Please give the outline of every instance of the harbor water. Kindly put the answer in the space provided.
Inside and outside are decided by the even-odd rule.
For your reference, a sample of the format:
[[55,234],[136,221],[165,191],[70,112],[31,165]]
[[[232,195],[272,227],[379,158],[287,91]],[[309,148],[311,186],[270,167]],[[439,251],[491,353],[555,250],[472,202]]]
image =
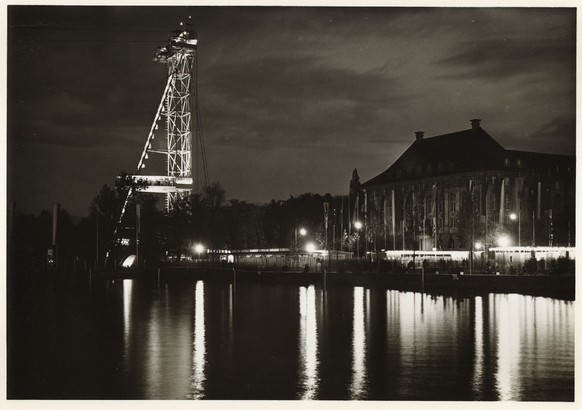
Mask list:
[[133,399],[286,400],[459,400],[574,401],[574,301],[546,297],[496,293],[473,295],[447,295],[361,286],[330,286],[325,289],[318,284],[305,284],[184,278],[153,283],[134,279],[100,280],[88,287],[65,286],[49,281],[30,281],[16,286],[8,304],[8,398],[38,399]]

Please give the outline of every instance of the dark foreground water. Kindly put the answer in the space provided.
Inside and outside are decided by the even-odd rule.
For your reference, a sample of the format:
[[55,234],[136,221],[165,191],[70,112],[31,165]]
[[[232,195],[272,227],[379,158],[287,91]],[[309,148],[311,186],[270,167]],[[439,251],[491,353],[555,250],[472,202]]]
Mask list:
[[155,286],[144,281],[120,280],[94,284],[92,289],[67,287],[47,281],[22,284],[14,289],[8,305],[8,398],[159,399],[325,399],[436,400],[527,400],[570,401],[574,400],[574,301],[509,294],[456,297],[362,287],[331,287],[324,293],[320,286],[239,281],[236,285],[226,280],[178,280]]

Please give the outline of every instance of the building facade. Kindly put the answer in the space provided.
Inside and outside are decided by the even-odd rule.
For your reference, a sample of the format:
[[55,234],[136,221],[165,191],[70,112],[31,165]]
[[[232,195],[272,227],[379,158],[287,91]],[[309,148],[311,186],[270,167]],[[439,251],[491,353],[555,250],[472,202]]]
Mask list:
[[471,120],[471,128],[425,139],[423,132],[417,132],[415,141],[388,169],[362,185],[366,236],[369,245],[368,250],[397,250],[401,249],[432,250],[472,250],[497,246],[575,246],[575,156],[547,154],[505,149],[482,128],[479,120]]

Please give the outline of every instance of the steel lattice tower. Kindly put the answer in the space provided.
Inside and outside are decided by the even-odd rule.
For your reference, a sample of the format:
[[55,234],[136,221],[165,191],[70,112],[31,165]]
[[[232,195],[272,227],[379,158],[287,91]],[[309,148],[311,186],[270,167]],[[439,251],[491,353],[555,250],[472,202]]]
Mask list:
[[[199,143],[205,179],[207,185],[207,171],[202,137],[200,116],[198,108],[197,73],[197,34],[189,22],[185,24],[181,23],[181,28],[171,33],[168,44],[156,50],[154,61],[167,64],[168,70],[167,83],[138,164],[136,172],[130,177],[139,184],[129,191],[120,216],[120,222],[123,217],[128,201],[134,190],[145,192],[166,194],[166,210],[171,212],[177,199],[190,193],[194,183],[192,172],[192,149],[196,142],[193,145],[193,111],[196,115],[196,139]],[[141,173],[151,152],[166,155],[167,175],[163,176],[148,176]],[[151,149],[159,121],[166,119],[166,143],[164,149]]]
[[[192,125],[191,102],[192,74],[196,49],[195,43],[192,47],[181,47],[168,57],[160,50],[156,56],[157,61],[167,62],[168,68],[168,87],[165,104],[167,127],[167,176],[192,184]],[[167,193],[166,208],[170,210],[178,197],[190,191],[177,190]],[[179,40],[184,33],[191,34],[185,31],[178,36]],[[191,181],[183,181],[187,178]]]

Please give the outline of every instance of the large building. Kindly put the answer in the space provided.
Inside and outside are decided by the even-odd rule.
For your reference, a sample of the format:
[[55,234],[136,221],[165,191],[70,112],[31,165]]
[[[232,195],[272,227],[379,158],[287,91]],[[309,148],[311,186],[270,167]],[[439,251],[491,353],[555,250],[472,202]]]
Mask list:
[[365,197],[365,228],[370,245],[369,249],[464,250],[501,245],[526,246],[573,246],[575,238],[575,157],[504,149],[482,128],[479,119],[471,120],[471,128],[447,134],[426,138],[423,132],[417,132],[415,141],[388,169],[363,184],[362,193]]

